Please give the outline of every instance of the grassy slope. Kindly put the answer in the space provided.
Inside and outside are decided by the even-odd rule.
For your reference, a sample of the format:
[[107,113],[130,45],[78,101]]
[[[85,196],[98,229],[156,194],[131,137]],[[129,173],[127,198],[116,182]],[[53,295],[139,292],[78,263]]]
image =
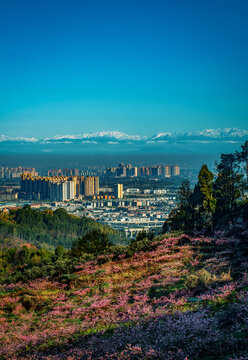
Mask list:
[[[111,256],[101,256],[93,262],[82,264],[74,275],[67,278],[65,282],[54,282],[41,280],[23,284],[14,284],[2,287],[0,300],[1,308],[0,328],[1,354],[3,359],[21,358],[30,359],[71,359],[181,359],[205,359],[230,358],[236,354],[246,351],[248,327],[248,309],[247,304],[248,280],[243,274],[247,269],[246,261],[239,263],[244,253],[237,253],[238,241],[234,239],[213,239],[179,237],[164,239],[151,245],[150,251],[137,253],[131,258],[120,257],[117,261],[112,261]],[[202,275],[202,281],[192,286],[192,274],[199,277],[199,269],[204,268],[211,272],[211,277]]]

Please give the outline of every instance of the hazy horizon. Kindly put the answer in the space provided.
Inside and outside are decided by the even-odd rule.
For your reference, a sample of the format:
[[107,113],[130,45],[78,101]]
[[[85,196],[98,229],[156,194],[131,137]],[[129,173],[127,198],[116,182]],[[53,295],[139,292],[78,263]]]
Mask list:
[[38,169],[59,168],[78,168],[82,169],[87,167],[116,166],[121,162],[126,164],[130,163],[134,166],[142,166],[150,164],[174,164],[191,169],[197,169],[204,163],[208,164],[209,168],[213,169],[216,160],[219,160],[219,154],[210,154],[206,153],[198,154],[184,154],[186,153],[172,154],[159,153],[151,154],[136,154],[130,153],[120,154],[115,154],[47,154],[0,154],[0,165],[5,166],[14,167],[19,165],[24,166],[31,166]]

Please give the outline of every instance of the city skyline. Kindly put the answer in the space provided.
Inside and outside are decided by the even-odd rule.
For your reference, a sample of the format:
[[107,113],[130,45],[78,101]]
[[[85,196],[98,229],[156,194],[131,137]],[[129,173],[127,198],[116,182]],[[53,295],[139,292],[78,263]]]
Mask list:
[[39,2],[14,0],[10,3],[2,2],[0,8],[0,45],[1,49],[0,68],[0,112],[1,134],[11,137],[51,137],[56,135],[89,133],[117,130],[124,133],[151,136],[160,132],[182,132],[231,127],[247,129],[248,110],[247,106],[248,88],[248,73],[247,69],[248,47],[246,36],[248,29],[246,18],[248,3],[244,1],[211,1],[205,2],[193,1],[158,1],[92,2],[75,0],[71,2],[55,0],[51,3],[46,0]]

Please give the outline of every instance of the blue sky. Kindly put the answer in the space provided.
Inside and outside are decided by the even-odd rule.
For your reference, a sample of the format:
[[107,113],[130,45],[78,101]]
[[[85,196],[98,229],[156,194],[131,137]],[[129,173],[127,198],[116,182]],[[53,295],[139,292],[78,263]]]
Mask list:
[[248,11],[248,1],[231,0],[185,1],[128,0],[122,1],[48,0],[1,0],[0,5],[0,134],[11,136],[31,136],[42,137],[60,134],[73,134],[106,130],[118,130],[132,134],[151,135],[161,131],[187,131],[207,128],[228,127],[248,128],[248,43],[247,39],[248,29],[247,15]]

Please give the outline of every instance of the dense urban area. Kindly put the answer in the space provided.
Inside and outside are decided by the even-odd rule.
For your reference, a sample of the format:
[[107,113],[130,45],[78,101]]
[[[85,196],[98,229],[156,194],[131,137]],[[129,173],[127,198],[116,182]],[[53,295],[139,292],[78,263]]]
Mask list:
[[194,175],[186,169],[182,169],[177,165],[148,165],[140,167],[120,163],[117,167],[99,167],[79,169],[36,169],[32,167],[21,167],[11,168],[0,166],[0,209],[9,209],[29,204],[34,208],[43,210],[48,209],[55,210],[63,207],[67,212],[81,217],[85,216],[109,225],[113,228],[125,232],[126,238],[134,238],[140,230],[156,232],[160,230],[171,209],[175,207],[177,199],[176,193],[184,177],[189,178]]

